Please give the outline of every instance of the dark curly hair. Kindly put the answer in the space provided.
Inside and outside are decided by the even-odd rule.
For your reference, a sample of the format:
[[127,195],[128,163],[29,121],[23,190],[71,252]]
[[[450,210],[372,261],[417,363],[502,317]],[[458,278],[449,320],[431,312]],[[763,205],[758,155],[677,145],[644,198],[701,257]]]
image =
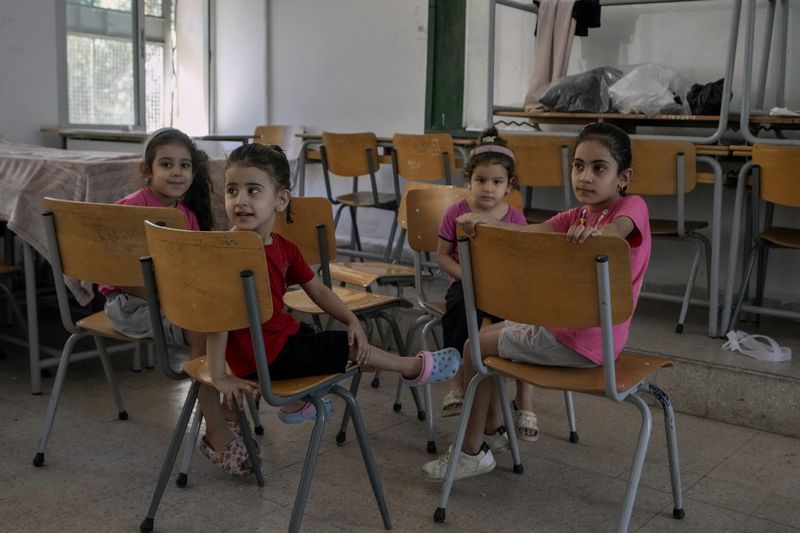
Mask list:
[[[258,168],[267,174],[273,181],[277,191],[284,190],[291,190],[292,186],[290,166],[286,155],[281,147],[277,145],[267,145],[255,143],[240,146],[233,150],[228,157],[226,169],[234,166]],[[286,208],[285,213],[287,223],[293,223],[291,200]]]
[[147,141],[144,153],[144,162],[149,172],[153,174],[153,164],[158,147],[166,145],[183,145],[189,152],[191,157],[193,178],[190,187],[184,195],[182,201],[197,217],[200,229],[204,231],[214,229],[214,219],[211,207],[211,196],[213,189],[208,169],[208,155],[202,150],[198,149],[194,141],[186,133],[174,128],[163,128],[154,132]]
[[495,126],[492,126],[484,130],[480,135],[477,143],[466,162],[462,172],[462,177],[465,182],[469,183],[475,168],[480,165],[495,163],[501,164],[507,170],[508,178],[509,188],[516,188],[518,181],[515,161],[513,157],[499,151],[484,150],[479,153],[475,153],[479,148],[495,146],[504,148],[503,152],[510,149],[507,144],[507,141],[500,136]]

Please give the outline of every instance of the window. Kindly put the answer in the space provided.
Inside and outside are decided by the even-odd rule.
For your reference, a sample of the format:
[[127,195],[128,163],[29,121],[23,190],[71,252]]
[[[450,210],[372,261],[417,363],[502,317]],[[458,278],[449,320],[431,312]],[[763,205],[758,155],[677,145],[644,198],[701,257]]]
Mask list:
[[[166,91],[171,54],[170,43],[172,13],[170,0],[66,0],[67,122],[73,125],[120,126],[142,127],[149,131],[167,124],[165,107],[169,99]],[[144,39],[143,53],[134,53],[140,42],[137,35]]]

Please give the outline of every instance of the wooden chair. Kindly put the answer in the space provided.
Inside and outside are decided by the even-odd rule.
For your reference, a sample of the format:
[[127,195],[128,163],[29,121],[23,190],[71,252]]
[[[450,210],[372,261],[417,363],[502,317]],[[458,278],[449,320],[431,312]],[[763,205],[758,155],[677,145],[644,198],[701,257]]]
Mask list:
[[[694,190],[696,185],[696,157],[695,146],[689,142],[646,140],[633,140],[632,141],[633,161],[633,175],[627,191],[632,194],[674,197],[676,202],[675,219],[650,219],[651,237],[662,239],[692,241],[696,248],[683,297],[642,291],[642,296],[656,299],[681,302],[681,308],[675,330],[678,334],[683,331],[686,316],[691,299],[701,255],[705,254],[707,276],[710,276],[710,242],[699,230],[708,226],[708,221],[685,220],[685,196]],[[710,281],[706,284],[710,287]]]
[[[394,178],[394,191],[387,193],[378,191],[377,176],[381,160],[378,154],[377,139],[373,133],[339,133],[323,132],[320,150],[323,174],[328,198],[331,203],[339,206],[333,223],[337,227],[343,207],[348,207],[351,219],[351,249],[361,252],[361,244],[358,229],[356,214],[359,207],[367,207],[392,211],[396,215],[393,219],[383,258],[383,261],[388,261],[392,250],[397,225],[396,214],[400,199],[399,182]],[[352,177],[352,192],[333,196],[330,176],[331,172],[339,177]],[[368,175],[370,180],[370,191],[360,191],[358,187],[359,177]]]
[[[72,317],[64,275],[87,282],[119,286],[143,286],[143,280],[138,260],[147,250],[144,234],[144,220],[158,221],[172,227],[186,227],[185,217],[179,210],[170,208],[155,208],[79,202],[45,198],[43,202],[43,218],[62,324],[70,335],[63,347],[33,464],[38,467],[44,465],[44,455],[53,424],[68,366],[71,360],[99,356],[117,406],[119,420],[126,420],[127,416],[108,356],[104,340],[108,338],[128,343],[142,341],[118,333],[112,328],[104,311],[98,312],[76,321]],[[73,350],[78,340],[88,336],[92,336],[98,351],[73,357]]]
[[[425,256],[437,250],[439,237],[438,228],[447,208],[456,202],[469,196],[471,191],[461,187],[428,185],[427,187],[409,190],[405,197],[407,217],[409,245],[414,253],[415,284],[417,296],[417,305],[423,313],[408,332],[408,339],[413,338],[421,326],[421,338],[422,350],[431,350],[429,339],[434,327],[440,324],[445,311],[445,300],[431,300],[426,296],[423,275],[423,261]],[[435,454],[437,450],[434,435],[434,412],[430,384],[424,387],[427,431],[427,451]]]
[[[575,137],[509,134],[504,137],[515,155],[519,185],[525,187],[524,213],[529,223],[542,223],[560,211],[568,209],[572,206],[571,169],[570,156],[575,148]],[[532,207],[534,188],[561,188],[563,200],[561,209],[555,210]]]
[[[174,323],[184,328],[208,333],[249,327],[252,333],[261,395],[269,405],[281,406],[301,399],[315,404],[317,411],[288,531],[299,531],[328,416],[322,400],[327,394],[335,394],[345,401],[353,419],[361,451],[374,494],[386,529],[392,528],[383,493],[381,481],[358,404],[352,394],[339,383],[358,375],[359,368],[355,367],[343,373],[275,381],[271,380],[260,325],[271,317],[272,305],[262,239],[253,232],[196,232],[172,230],[147,223],[146,231],[150,257],[141,259],[150,304],[152,317],[160,310]],[[152,531],[156,512],[178,453],[201,383],[211,384],[206,357],[199,357],[186,363],[182,370],[193,379],[161,470],[147,515],[140,526],[140,531]],[[239,410],[238,415],[259,486],[263,485],[259,459],[243,412]],[[161,329],[156,327],[158,354],[162,364],[168,365],[166,348]]]
[[[299,247],[307,263],[320,265],[323,280],[356,316],[369,326],[370,322],[377,323],[379,319],[388,327],[399,354],[408,355],[396,319],[390,315],[389,311],[402,308],[409,308],[413,305],[404,298],[389,296],[341,286],[331,286],[329,263],[336,255],[331,206],[326,198],[305,197],[292,199],[292,210],[295,215],[293,223],[287,224],[284,217],[278,217],[274,230],[294,242]],[[288,291],[284,297],[284,302],[290,310],[310,315],[318,327],[322,327],[320,318],[325,312],[320,308],[302,290]],[[426,416],[418,397],[416,387],[410,387],[416,405],[418,418],[423,421]],[[345,438],[344,429],[347,423],[346,415],[336,442],[343,443]],[[395,411],[399,411],[403,406],[396,400],[394,406]]]
[[[647,380],[660,368],[672,364],[669,360],[625,352],[614,361],[612,324],[623,323],[632,314],[632,292],[629,248],[625,240],[614,237],[597,237],[578,245],[565,242],[563,235],[528,233],[487,226],[478,226],[474,239],[462,237],[459,241],[472,361],[477,373],[467,388],[464,407],[452,449],[456,455],[461,448],[477,387],[485,378],[492,377],[495,381],[507,427],[514,427],[503,378],[522,380],[541,388],[604,395],[613,402],[630,401],[640,410],[642,421],[618,528],[620,532],[627,531],[652,429],[652,414],[638,393],[647,393],[658,399],[664,410],[675,518],[683,518],[683,510],[675,420],[669,396]],[[604,361],[602,368],[566,368],[517,363],[480,351],[477,308],[497,316],[524,323],[555,327],[579,328],[600,327],[603,335]],[[450,459],[434,521],[442,522],[458,463]],[[517,436],[512,430],[509,434],[515,472],[522,472]],[[570,430],[574,433],[574,418],[570,415]]]
[[[751,236],[747,258],[738,292],[738,297],[725,332],[735,328],[735,323],[741,310],[756,313],[756,321],[759,314],[764,314],[796,319],[800,318],[800,312],[772,309],[763,306],[763,299],[769,251],[774,248],[800,250],[800,227],[773,226],[773,219],[776,206],[796,208],[800,206],[800,190],[797,186],[797,169],[800,164],[800,148],[761,144],[753,145],[751,174],[752,182],[751,230],[747,233]],[[749,283],[756,260],[758,264],[756,275],[756,294],[752,304],[744,306],[744,301],[748,294]],[[760,214],[762,201],[765,205],[763,220]],[[745,179],[747,169],[743,169],[739,179]],[[735,269],[734,264],[728,268]]]
[[[254,143],[269,145],[276,145],[281,147],[287,155],[288,160],[297,162],[302,141],[299,135],[305,133],[304,126],[300,125],[262,125],[255,128],[253,140]],[[293,174],[297,174],[296,167]]]

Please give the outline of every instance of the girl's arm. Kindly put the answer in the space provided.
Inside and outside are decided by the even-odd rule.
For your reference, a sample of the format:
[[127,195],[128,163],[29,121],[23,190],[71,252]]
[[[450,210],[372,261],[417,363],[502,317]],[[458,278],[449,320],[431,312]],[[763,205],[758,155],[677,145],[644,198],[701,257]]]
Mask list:
[[574,225],[569,228],[567,232],[567,238],[570,242],[577,243],[583,243],[591,236],[597,236],[601,235],[608,236],[617,236],[623,238],[627,238],[630,233],[634,230],[635,226],[633,220],[627,216],[622,215],[618,217],[601,229],[597,229],[592,227],[585,227],[582,225]]
[[348,344],[351,348],[351,353],[355,354],[357,362],[363,364],[367,362],[370,348],[366,335],[359,320],[338,296],[315,276],[308,283],[300,284],[302,288],[316,305],[347,327]]
[[471,237],[475,235],[475,226],[482,224],[505,228],[517,231],[539,233],[554,233],[553,227],[547,222],[536,224],[522,225],[501,221],[486,215],[477,213],[467,213],[458,217],[457,221],[466,235]]
[[454,248],[455,244],[439,237],[436,253],[436,262],[441,269],[453,278],[457,280],[461,280],[461,265],[450,256]]
[[217,390],[223,394],[229,407],[233,408],[234,399],[240,408],[244,407],[243,393],[254,394],[259,393],[259,388],[255,383],[227,374],[225,362],[225,352],[228,335],[226,331],[206,334],[206,351],[212,383]]

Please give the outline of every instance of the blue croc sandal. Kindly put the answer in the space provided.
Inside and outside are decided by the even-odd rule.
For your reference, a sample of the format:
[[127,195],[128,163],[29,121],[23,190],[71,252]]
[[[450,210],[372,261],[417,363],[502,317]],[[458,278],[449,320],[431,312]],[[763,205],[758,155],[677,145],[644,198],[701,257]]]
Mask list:
[[422,358],[422,368],[420,374],[416,378],[404,381],[409,383],[419,385],[432,384],[446,381],[454,377],[459,369],[461,361],[461,356],[457,349],[451,348],[448,348],[434,352],[422,351],[417,355]]
[[[281,410],[278,411],[278,418],[283,422],[287,424],[295,424],[303,422],[307,420],[314,420],[316,416],[316,408],[314,404],[308,401],[301,409],[292,413],[287,413]],[[328,416],[332,415],[335,410],[334,403],[329,397],[323,397],[322,402],[324,403],[326,412]]]

